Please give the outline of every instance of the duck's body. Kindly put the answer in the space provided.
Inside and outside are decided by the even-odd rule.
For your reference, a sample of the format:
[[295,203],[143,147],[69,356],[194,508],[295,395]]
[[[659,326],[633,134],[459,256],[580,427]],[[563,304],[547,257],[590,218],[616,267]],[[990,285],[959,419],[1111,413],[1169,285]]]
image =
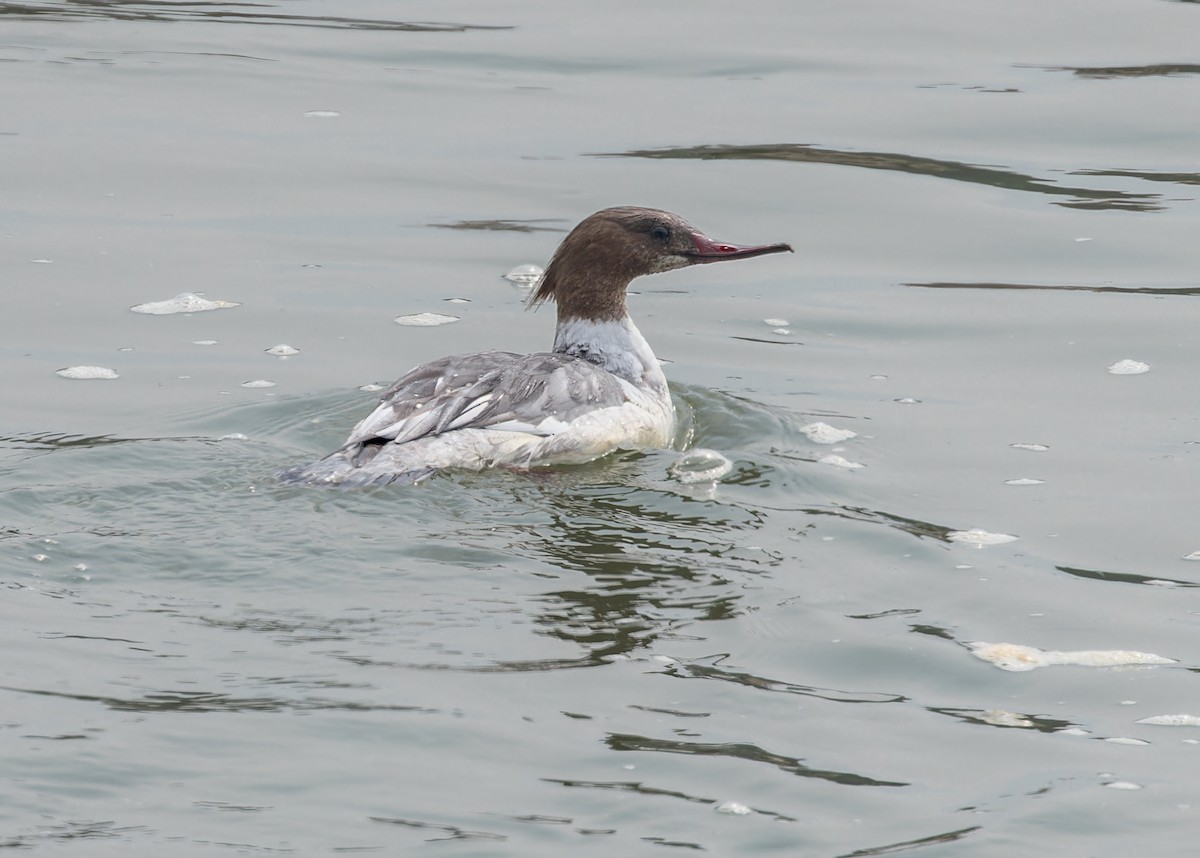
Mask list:
[[627,314],[625,300],[627,284],[636,276],[698,263],[792,250],[787,244],[742,247],[712,242],[676,215],[652,209],[625,207],[600,211],[579,224],[561,244],[531,302],[558,301],[558,320],[553,351],[526,355],[496,351],[447,357],[412,369],[383,394],[377,407],[352,430],[344,446],[317,462],[286,471],[281,478],[297,483],[351,486],[417,480],[445,468],[480,470],[496,466],[526,467],[591,461],[616,450],[666,446],[674,431],[674,411],[664,375],[650,347]]

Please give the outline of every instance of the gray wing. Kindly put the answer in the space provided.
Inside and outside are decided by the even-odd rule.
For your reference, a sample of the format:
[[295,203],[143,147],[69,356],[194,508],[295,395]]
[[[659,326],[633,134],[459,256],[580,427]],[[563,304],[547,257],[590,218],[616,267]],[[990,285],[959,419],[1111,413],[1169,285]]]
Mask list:
[[615,377],[581,358],[553,353],[522,355],[506,352],[487,352],[476,354],[451,356],[417,367],[396,381],[381,397],[378,407],[353,428],[342,450],[388,442],[401,443],[462,428],[498,429],[544,435],[555,434],[567,423],[587,411],[623,404],[627,396]]

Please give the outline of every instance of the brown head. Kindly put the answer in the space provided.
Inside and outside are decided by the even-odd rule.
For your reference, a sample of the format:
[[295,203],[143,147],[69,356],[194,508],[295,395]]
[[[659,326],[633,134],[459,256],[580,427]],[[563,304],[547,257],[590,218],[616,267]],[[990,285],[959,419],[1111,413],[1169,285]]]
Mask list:
[[787,243],[745,246],[714,242],[678,215],[666,211],[637,207],[616,207],[599,211],[580,222],[561,243],[549,265],[539,287],[528,302],[531,307],[552,299],[559,304],[559,318],[586,318],[598,320],[619,320],[626,315],[625,297],[628,284],[637,277],[703,263],[746,258],[777,252],[793,252]]

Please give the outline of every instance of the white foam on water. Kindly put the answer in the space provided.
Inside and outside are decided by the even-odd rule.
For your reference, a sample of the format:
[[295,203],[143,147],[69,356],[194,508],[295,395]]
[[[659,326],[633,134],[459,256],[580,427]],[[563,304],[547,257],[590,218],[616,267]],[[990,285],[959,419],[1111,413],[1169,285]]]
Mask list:
[[56,374],[62,377],[75,380],[109,380],[119,378],[119,374],[111,368],[97,366],[82,365],[68,367],[57,370]]
[[865,468],[866,466],[860,463],[849,460],[839,455],[833,454],[829,454],[817,459],[819,463],[850,470]]
[[952,531],[946,536],[950,540],[980,547],[1003,544],[1015,541],[1020,537],[1008,534],[990,532],[977,528],[964,531]]
[[1108,368],[1108,373],[1116,375],[1133,375],[1140,374],[1150,371],[1150,366],[1146,363],[1130,359],[1125,359],[1112,364]]
[[459,321],[461,317],[444,314],[426,312],[399,316],[393,320],[396,324],[404,326],[432,327],[448,324]]
[[208,300],[194,293],[180,293],[173,298],[161,301],[143,303],[130,307],[131,311],[139,314],[162,315],[202,312],[237,307],[241,303],[218,300]]
[[1188,714],[1171,714],[1165,715],[1149,716],[1145,718],[1137,720],[1135,723],[1159,726],[1189,726],[1200,727],[1200,716]]
[[811,442],[822,444],[835,444],[856,437],[858,433],[848,429],[837,428],[823,422],[814,422],[799,428]]
[[1176,663],[1176,660],[1149,653],[1125,650],[1060,651],[1044,650],[1029,646],[1007,643],[991,643],[979,641],[966,644],[973,655],[1002,669],[1015,672],[1022,672],[1048,666],[1062,665],[1096,667],[1108,667],[1130,665],[1159,665]]

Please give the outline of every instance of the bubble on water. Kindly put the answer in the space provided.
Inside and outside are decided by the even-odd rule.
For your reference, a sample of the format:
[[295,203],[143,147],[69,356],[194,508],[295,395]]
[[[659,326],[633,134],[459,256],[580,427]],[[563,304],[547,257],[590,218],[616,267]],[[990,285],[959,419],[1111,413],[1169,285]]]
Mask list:
[[679,482],[689,484],[705,482],[715,482],[732,470],[732,462],[719,452],[707,449],[694,449],[680,456],[670,467],[670,473]]
[[525,288],[530,288],[536,285],[544,275],[544,270],[541,266],[534,264],[523,264],[515,267],[502,277],[515,285]]
[[1129,737],[1106,737],[1103,741],[1114,744],[1134,746],[1150,745],[1151,743],[1145,740]]
[[52,264],[53,260],[46,258],[37,258],[29,260],[31,263],[40,264]]
[[768,318],[763,320],[764,324],[773,327],[784,327],[791,323],[787,319],[777,318]]
[[193,345],[208,346],[215,345],[220,342],[216,340],[199,340],[197,341],[193,341]]
[[257,379],[248,381],[241,384],[241,387],[245,388],[254,389],[271,388],[277,385],[272,381],[264,379]]
[[1198,550],[1185,555],[1184,555],[1182,559],[1192,561],[1200,561],[1200,550]]
[[856,437],[857,433],[852,430],[835,427],[823,422],[814,422],[799,428],[811,442],[822,444],[835,444]]
[[119,378],[119,374],[113,369],[105,367],[84,365],[62,368],[56,371],[59,376],[70,379],[79,380],[95,380],[102,379],[109,380]]
[[427,327],[443,325],[459,321],[460,317],[451,315],[427,312],[398,316],[393,320],[396,324],[404,326],[420,326]]
[[223,435],[218,438],[218,441],[248,441],[249,437],[243,433],[228,433],[230,434]]
[[467,304],[471,302],[470,299],[459,297],[449,297],[443,299],[445,303],[462,304]]
[[1116,375],[1131,375],[1140,374],[1150,371],[1150,366],[1146,363],[1130,359],[1125,359],[1112,364],[1108,368],[1108,373]]
[[1110,789],[1132,791],[1140,790],[1144,787],[1139,784],[1127,781],[1114,781],[1103,784],[1104,786]]
[[920,404],[921,400],[915,398],[909,397],[905,397],[903,398],[899,398],[894,400],[896,403],[909,405],[914,404]]
[[384,386],[376,383],[369,383],[359,386],[357,389],[364,392],[376,392],[384,389]]
[[1025,486],[1040,485],[1045,483],[1045,480],[1030,478],[1015,478],[1017,479],[1006,480],[1004,484],[1014,486]]
[[143,303],[129,307],[132,312],[143,314],[162,315],[204,312],[241,306],[240,303],[221,300],[208,300],[197,294],[184,292],[177,295],[173,298],[161,301]]
[[275,356],[286,357],[299,354],[299,350],[287,344],[279,344],[272,347],[265,349],[265,352]]
[[1014,443],[1009,445],[1012,448],[1035,452],[1044,452],[1050,449],[1048,445],[1036,443]]
[[317,109],[313,110],[305,111],[304,116],[310,118],[339,118],[341,115],[340,111],[324,109]]
[[863,468],[867,466],[860,463],[849,460],[839,455],[833,454],[829,454],[818,459],[819,463],[850,470]]
[[948,540],[980,547],[1003,544],[1015,541],[1019,538],[1014,535],[990,532],[977,528],[973,528],[965,531],[952,531],[947,534]]

